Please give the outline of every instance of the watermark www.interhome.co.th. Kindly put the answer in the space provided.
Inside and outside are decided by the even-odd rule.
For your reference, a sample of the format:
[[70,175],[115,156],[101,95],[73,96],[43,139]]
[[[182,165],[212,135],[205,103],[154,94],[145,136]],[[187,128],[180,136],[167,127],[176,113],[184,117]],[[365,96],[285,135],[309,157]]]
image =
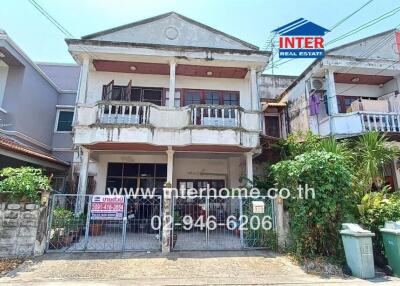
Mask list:
[[[173,188],[163,188],[163,193],[166,198],[189,198],[189,199],[210,197],[223,198],[241,197],[246,198],[254,198],[265,197],[270,199],[274,199],[278,198],[283,199],[295,198],[302,199],[315,199],[315,189],[305,184],[304,186],[300,185],[295,189],[291,191],[289,188],[270,188],[264,192],[257,188],[247,188],[243,187],[233,188],[223,188],[217,189],[209,186],[202,188],[187,188],[183,189]],[[107,188],[108,195],[122,195],[134,198],[138,197],[151,198],[158,194],[157,188]]]

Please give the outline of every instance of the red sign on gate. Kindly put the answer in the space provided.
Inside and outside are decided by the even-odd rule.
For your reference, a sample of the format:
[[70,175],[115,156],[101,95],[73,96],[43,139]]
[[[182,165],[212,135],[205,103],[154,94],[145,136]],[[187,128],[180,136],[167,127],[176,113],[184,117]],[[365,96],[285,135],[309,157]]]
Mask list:
[[124,196],[120,196],[116,195],[117,196],[103,195],[96,195],[92,197],[91,206],[91,220],[122,220],[124,214],[124,210],[125,200]]

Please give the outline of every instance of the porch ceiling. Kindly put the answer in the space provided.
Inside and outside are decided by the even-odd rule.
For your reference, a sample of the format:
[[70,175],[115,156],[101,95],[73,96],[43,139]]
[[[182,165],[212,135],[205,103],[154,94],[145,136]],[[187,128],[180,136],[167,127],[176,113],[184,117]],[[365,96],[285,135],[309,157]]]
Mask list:
[[[129,151],[136,152],[134,151],[155,152],[163,152],[168,150],[168,146],[158,146],[149,144],[139,143],[98,143],[90,145],[84,145],[84,147],[94,151]],[[238,146],[216,145],[188,145],[186,146],[172,146],[172,150],[179,152],[199,152],[222,153],[240,153],[247,152],[251,150],[250,148],[245,148]]]
[[[170,70],[168,64],[158,63],[133,62],[125,61],[98,60],[93,60],[93,65],[97,71],[118,72],[127,73],[150,74],[169,75]],[[224,78],[244,78],[249,70],[245,68],[233,67],[202,66],[200,65],[194,65],[178,64],[176,68],[176,75],[201,77]]]
[[[335,82],[338,83],[355,84],[376,85],[384,84],[393,79],[393,77],[391,76],[374,75],[360,74],[340,73],[336,73],[334,74]],[[357,82],[352,81],[358,78]]]

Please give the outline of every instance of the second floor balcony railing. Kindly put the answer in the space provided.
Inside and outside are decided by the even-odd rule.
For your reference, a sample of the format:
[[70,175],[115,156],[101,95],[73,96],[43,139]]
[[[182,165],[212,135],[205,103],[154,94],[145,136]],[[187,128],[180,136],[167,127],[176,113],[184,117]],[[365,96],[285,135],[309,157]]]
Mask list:
[[218,105],[214,106],[210,105],[192,105],[190,111],[190,124],[197,126],[204,126],[227,127],[241,127],[240,116],[241,111],[239,107],[233,106],[228,106]]
[[[231,128],[242,127],[242,117],[246,115],[241,107],[235,106],[213,105],[191,105],[173,110],[158,106],[151,103],[143,102],[100,101],[97,105],[97,113],[96,120],[98,124],[121,125],[128,124],[143,125],[150,124],[156,127],[165,127],[180,128],[188,126],[221,127]],[[253,120],[250,120],[249,124],[251,125]],[[252,117],[252,114],[247,116]]]
[[147,103],[137,102],[117,102],[110,101],[108,102],[103,102],[99,103],[98,107],[98,119],[99,123],[106,124],[149,124],[151,104]]
[[400,113],[391,113],[369,112],[360,112],[361,122],[363,132],[364,131],[370,131],[391,132],[400,132]]

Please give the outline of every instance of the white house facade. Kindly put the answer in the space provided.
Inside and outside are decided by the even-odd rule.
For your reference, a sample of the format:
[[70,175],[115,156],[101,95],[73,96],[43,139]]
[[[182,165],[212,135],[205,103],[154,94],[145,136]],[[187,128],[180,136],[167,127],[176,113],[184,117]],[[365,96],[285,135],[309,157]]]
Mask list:
[[244,184],[239,180],[242,176],[253,179],[253,157],[260,152],[259,140],[263,125],[257,82],[268,61],[270,54],[254,46],[175,13],[168,13],[159,16],[76,39],[67,39],[70,53],[82,68],[74,121],[74,144],[79,150],[76,155],[75,173],[79,173],[78,193],[88,193],[86,189],[88,176],[92,176],[96,182],[91,191],[96,194],[106,194],[110,188],[162,188],[166,182],[174,187],[201,187],[207,185],[215,187],[238,187]]

